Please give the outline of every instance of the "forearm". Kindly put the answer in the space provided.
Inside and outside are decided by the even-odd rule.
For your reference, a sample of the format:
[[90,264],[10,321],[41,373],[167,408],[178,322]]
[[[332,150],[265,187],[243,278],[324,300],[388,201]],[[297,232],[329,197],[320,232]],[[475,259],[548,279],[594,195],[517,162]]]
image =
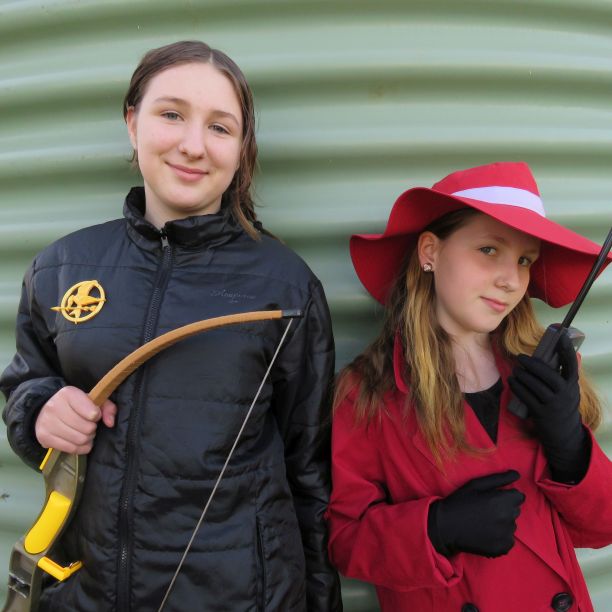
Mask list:
[[551,479],[546,457],[541,450],[536,462],[535,480],[568,528],[575,546],[597,548],[612,543],[612,464],[589,430],[585,429],[589,438],[590,454],[584,477],[575,485],[566,484]]
[[44,404],[60,389],[67,383],[60,377],[45,377],[25,381],[11,391],[8,395],[8,400],[3,412],[3,418],[7,426],[7,435],[9,443],[16,454],[21,457],[24,462],[37,470],[46,450],[37,441],[34,431],[34,426],[39,413]]
[[[361,514],[356,507],[349,516],[332,507],[329,514],[330,530],[330,552],[332,560],[344,575],[398,591],[408,591],[419,588],[449,587],[456,583],[462,577],[462,556],[457,556],[449,560],[434,549],[427,532],[427,519],[430,505],[437,498],[426,498],[397,504],[378,503],[369,507]],[[384,552],[380,547],[384,542]]]
[[579,433],[574,439],[567,443],[563,449],[550,448],[544,447],[544,451],[547,457],[552,479],[557,482],[568,484],[578,484],[584,477],[588,469],[591,453],[591,438],[582,426]]
[[[299,451],[290,453],[286,458],[287,466],[296,514],[300,528],[306,565],[306,582],[308,610],[320,612],[341,610],[340,588],[338,574],[329,561],[327,548],[328,544],[328,533],[325,515],[330,495],[330,454],[328,428],[320,426],[301,429]],[[294,439],[294,448],[298,448],[297,439]]]

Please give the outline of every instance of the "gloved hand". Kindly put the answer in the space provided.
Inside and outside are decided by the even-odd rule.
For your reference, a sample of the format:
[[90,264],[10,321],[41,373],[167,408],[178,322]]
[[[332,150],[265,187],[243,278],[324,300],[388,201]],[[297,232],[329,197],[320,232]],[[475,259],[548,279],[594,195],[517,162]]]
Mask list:
[[579,481],[586,471],[589,455],[586,432],[582,426],[579,410],[580,392],[578,381],[578,365],[575,351],[568,336],[564,333],[560,338],[557,349],[561,370],[560,372],[539,359],[525,355],[518,355],[519,364],[508,379],[508,383],[514,394],[526,405],[535,425],[536,433],[543,446],[554,479],[561,482]]
[[473,479],[445,498],[431,504],[428,520],[428,535],[435,549],[447,557],[458,552],[466,552],[488,557],[497,557],[508,553],[514,544],[514,533],[516,529],[516,520],[520,513],[520,507],[526,496],[516,489],[500,489],[520,478],[519,473],[514,470]]

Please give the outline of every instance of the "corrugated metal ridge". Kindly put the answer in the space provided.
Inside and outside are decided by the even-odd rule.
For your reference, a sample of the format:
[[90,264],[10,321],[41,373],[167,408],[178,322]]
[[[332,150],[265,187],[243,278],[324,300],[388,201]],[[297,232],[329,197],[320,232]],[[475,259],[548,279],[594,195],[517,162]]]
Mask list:
[[[208,0],[205,6],[199,7],[186,0],[176,0],[172,3],[141,0],[103,0],[75,1],[49,0],[42,6],[37,0],[9,2],[0,7],[1,30],[18,34],[20,29],[26,29],[30,32],[56,25],[78,28],[88,21],[137,19],[159,23],[161,17],[182,17],[187,20],[205,16],[207,20],[231,17],[249,18],[253,17],[286,19],[299,16],[311,16],[317,11],[323,12],[327,18],[336,17],[349,18],[359,11],[375,15],[406,14],[406,2],[401,0],[389,1],[383,4],[366,0],[310,0],[307,4],[282,0]],[[575,26],[580,23],[590,27],[608,25],[612,20],[612,10],[609,3],[604,0],[584,0],[578,3],[567,0],[555,0],[554,13],[551,15],[551,3],[544,0],[515,0],[503,2],[469,1],[458,2],[448,0],[436,3],[437,13],[441,18],[454,14],[471,17],[475,23],[491,19],[512,18],[524,22],[526,18],[542,20],[538,25],[553,27],[566,21]],[[411,14],[424,14],[432,19],[432,3],[420,0],[411,2],[410,7]],[[347,8],[351,9],[347,16]]]
[[[475,96],[486,90],[485,100],[494,94],[497,98],[507,90],[517,97],[517,86],[526,85],[528,91],[544,94],[546,100],[561,102],[554,94],[559,90],[571,92],[578,99],[585,95],[594,104],[607,108],[594,94],[598,92],[610,95],[612,70],[609,62],[596,67],[566,66],[566,56],[559,56],[556,62],[534,62],[537,57],[525,58],[525,62],[508,65],[502,55],[488,63],[471,56],[472,64],[466,64],[465,60],[453,62],[450,56],[427,61],[426,57],[418,59],[398,58],[394,61],[383,57],[377,62],[367,55],[354,54],[350,57],[340,55],[319,67],[306,55],[301,64],[296,57],[286,57],[274,66],[256,54],[252,54],[242,62],[244,70],[257,93],[272,89],[276,94],[296,96],[296,92],[280,91],[296,84],[300,94],[307,84],[336,84],[329,92],[365,83],[374,95],[375,87],[385,83],[396,86],[386,93],[401,90],[398,81],[432,86],[435,90],[465,92]],[[62,67],[58,70],[49,69],[42,73],[36,71],[36,66],[13,64],[5,77],[0,70],[0,106],[13,107],[18,104],[25,104],[28,109],[60,98],[74,105],[83,98],[115,98],[121,103],[133,64],[122,63],[111,66],[93,66],[87,69]],[[414,94],[417,99],[425,96],[427,90],[415,89]],[[501,89],[491,92],[489,88],[492,78]],[[574,90],[578,86],[593,88],[588,91]]]

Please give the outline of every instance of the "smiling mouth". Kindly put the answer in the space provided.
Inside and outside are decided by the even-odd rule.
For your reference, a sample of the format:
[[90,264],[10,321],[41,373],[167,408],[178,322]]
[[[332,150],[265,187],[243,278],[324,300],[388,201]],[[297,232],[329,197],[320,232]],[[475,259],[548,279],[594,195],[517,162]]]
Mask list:
[[196,176],[200,176],[208,174],[206,171],[194,168],[190,168],[179,165],[173,164],[167,162],[170,167],[179,172],[187,174]]

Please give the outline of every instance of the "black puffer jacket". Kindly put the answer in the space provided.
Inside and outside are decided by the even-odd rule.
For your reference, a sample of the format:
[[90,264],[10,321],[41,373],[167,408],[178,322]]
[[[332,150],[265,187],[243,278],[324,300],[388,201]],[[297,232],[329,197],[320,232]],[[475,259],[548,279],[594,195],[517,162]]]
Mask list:
[[[166,223],[167,243],[143,217],[144,191],[137,187],[127,196],[123,219],[79,231],[56,242],[38,255],[26,275],[17,323],[17,354],[2,376],[0,386],[8,399],[4,414],[11,446],[29,464],[36,467],[44,453],[34,438],[33,423],[44,402],[66,383],[88,391],[115,363],[149,339],[196,320],[243,311],[300,308],[305,316],[294,322],[164,610],[180,611],[341,610],[338,580],[327,559],[324,514],[329,494],[328,449],[329,393],[334,354],[329,315],[322,288],[308,267],[291,251],[267,235],[255,242],[224,212]],[[41,610],[109,611],[156,610],[288,321],[267,321],[203,333],[165,350],[130,376],[113,397],[118,406],[117,423],[112,430],[100,425],[90,458],[83,500],[62,544],[66,560],[82,560],[85,566],[68,580],[45,589]],[[106,292],[106,301],[97,316],[76,325],[51,309],[76,282],[96,279]]]

